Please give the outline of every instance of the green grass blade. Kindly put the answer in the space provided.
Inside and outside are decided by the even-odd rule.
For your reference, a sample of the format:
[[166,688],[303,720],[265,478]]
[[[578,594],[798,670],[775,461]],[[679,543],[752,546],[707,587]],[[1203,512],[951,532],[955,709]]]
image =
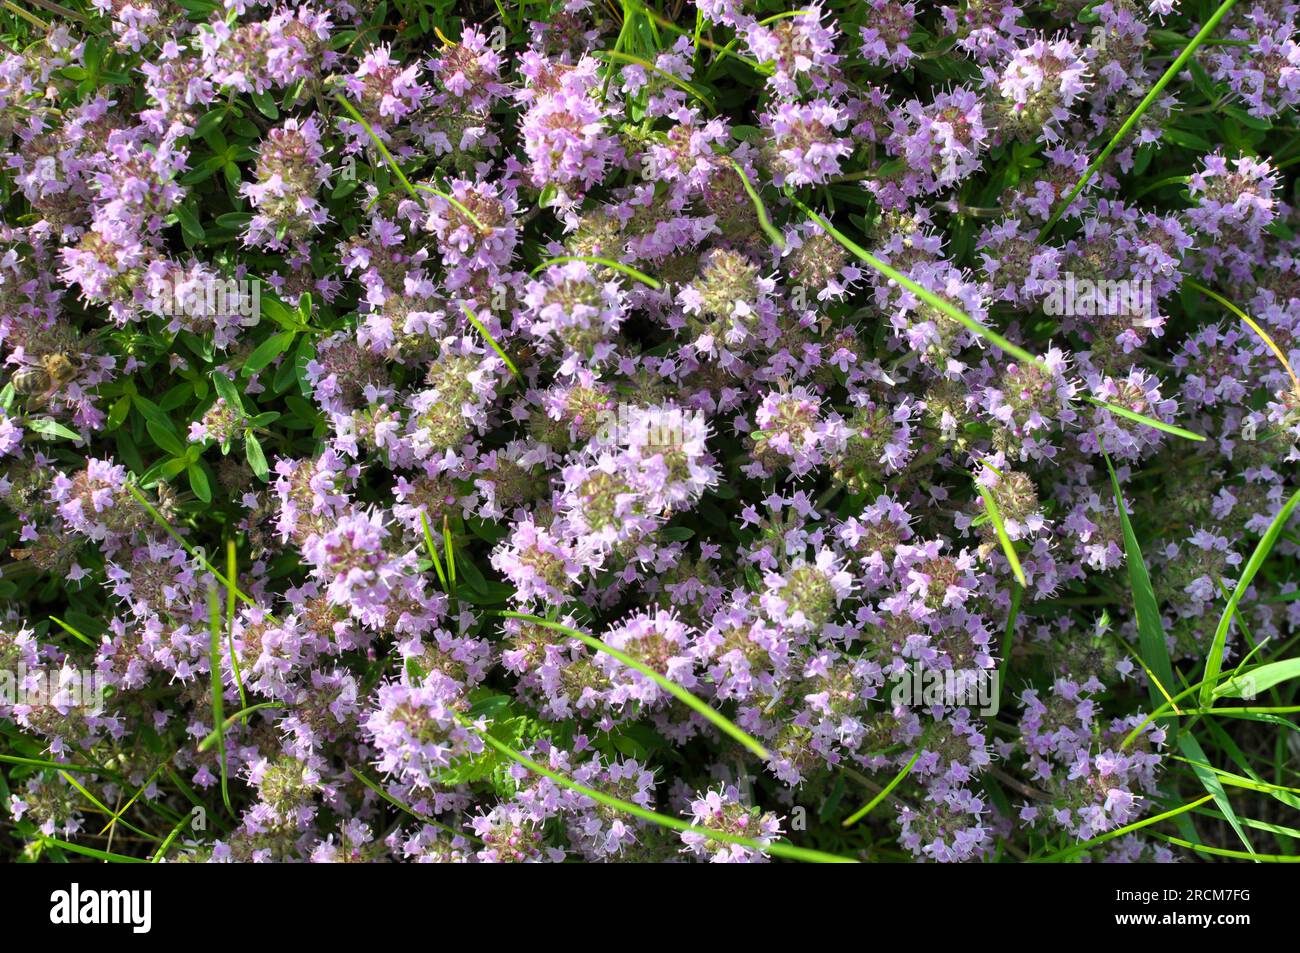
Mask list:
[[1079,395],[1083,400],[1125,418],[1152,428],[1193,441],[1202,442],[1206,440],[1204,436],[1128,409],[1110,402],[1087,395]]
[[145,782],[134,793],[122,807],[113,813],[109,821],[100,832],[100,836],[106,834],[113,825],[119,821],[125,813],[167,767],[167,762],[162,762]]
[[69,774],[63,771],[59,771],[60,776],[99,810],[111,817],[110,826],[116,823],[121,823],[123,827],[140,836],[150,840],[158,840],[155,836],[115,816],[113,811],[92,794],[89,790]]
[[237,579],[237,560],[236,547],[233,540],[227,540],[227,578],[226,582],[227,598],[227,639],[233,674],[236,682],[242,708],[247,709],[248,702],[234,642],[234,631],[236,604],[236,596],[234,583]]
[[954,305],[931,292],[875,256],[846,236],[825,219],[790,194],[789,199],[812,220],[849,251],[876,270],[908,290],[922,300],[1005,352],[1020,360],[1034,365],[1045,371],[1051,371],[1042,360],[996,332],[974,320]]
[[1234,859],[1251,860],[1264,863],[1300,863],[1300,855],[1275,855],[1251,854],[1243,852],[1197,844],[1180,838],[1156,832],[1148,832],[1149,836],[1155,837],[1167,843],[1215,856]]
[[150,863],[161,863],[166,855],[167,851],[183,829],[188,825],[192,823],[192,818],[189,814],[181,818],[169,833],[151,859]]
[[42,843],[53,846],[84,856],[111,863],[148,863],[145,859],[100,850],[37,834]]
[[[127,482],[127,488],[137,501],[171,537],[194,558],[200,561],[207,571],[224,585],[233,587],[236,595],[249,606],[257,607],[257,602],[241,591],[209,562],[205,556],[188,543],[141,493],[133,483]],[[269,613],[268,619],[275,619]]]
[[447,557],[447,573],[450,591],[454,595],[456,591],[457,583],[456,566],[454,546],[446,516],[444,514],[443,525],[444,551]]
[[530,275],[535,275],[544,270],[559,264],[576,261],[598,264],[626,275],[642,283],[655,290],[661,289],[662,285],[659,281],[634,268],[614,260],[597,256],[577,255],[564,255],[549,259],[532,269]]
[[1179,734],[1178,743],[1206,791],[1213,796],[1215,803],[1250,854],[1254,855],[1255,851],[1243,828],[1215,771],[1210,765],[1202,747],[1190,731]]
[[1092,847],[1134,831],[1142,829],[1192,810],[1212,800],[1212,795],[1208,794],[1201,798],[1175,808],[1116,829],[1083,842],[1073,845],[1044,858],[1031,858],[1029,862],[1040,863],[1059,862]]
[[1212,696],[1216,699],[1224,697],[1243,698],[1248,690],[1254,696],[1277,685],[1300,677],[1300,658],[1292,658],[1271,663],[1267,663],[1233,676],[1230,680],[1217,686]]
[[198,744],[198,751],[203,752],[208,750],[221,739],[221,734],[233,727],[237,721],[242,720],[246,721],[249,715],[260,710],[284,708],[284,704],[273,702],[263,702],[246,707],[226,717],[222,725],[222,732],[218,732],[215,728]]
[[1027,587],[1027,581],[1017,555],[1014,545],[1007,532],[998,506],[990,491],[976,480],[975,486],[984,502],[991,521],[1002,548],[1017,581],[1021,587]]
[[892,792],[909,774],[919,758],[924,748],[918,747],[917,751],[908,762],[874,798],[842,823],[843,827],[851,827],[868,814]]
[[[1164,686],[1174,686],[1175,682],[1162,619],[1139,543],[1129,518],[1118,479],[1108,455],[1103,454],[1112,485],[1121,524],[1128,572],[1139,636],[1140,655],[1144,663]],[[1148,686],[1152,700],[1157,705],[1162,704],[1161,692],[1155,684]]]
[[657,75],[700,101],[712,112],[716,115],[717,109],[712,100],[699,89],[692,84],[664,70],[643,58],[616,50],[610,51],[598,51],[594,55],[629,64],[638,65],[644,69]]
[[97,643],[67,623],[57,617],[49,616],[50,620],[57,624],[59,627],[85,644],[93,648],[98,648]]
[[565,625],[547,620],[531,614],[504,610],[499,610],[494,613],[504,617],[523,620],[566,634],[593,649],[607,654],[648,677],[665,690],[713,723],[717,728],[743,745],[765,761],[771,757],[762,744],[715,709],[684,688],[638,660],[598,639]]
[[1234,5],[1237,0],[1225,0],[1175,59],[1117,131],[1066,197],[1058,206],[1038,234],[1037,239],[1041,244],[1082,190],[1158,97],[1171,80],[1182,71],[1186,63],[1214,30],[1222,19]]
[[353,119],[362,126],[385,161],[412,199],[418,199],[418,194],[386,146],[359,112],[341,91],[336,93],[336,98]]
[[1245,323],[1270,349],[1278,359],[1290,377],[1296,393],[1300,395],[1300,382],[1284,352],[1257,322],[1230,301],[1209,288],[1188,279],[1184,282],[1190,287],[1211,298],[1230,311]]
[[359,781],[386,802],[422,822],[430,825],[454,836],[460,836],[473,841],[480,841],[477,837],[471,833],[459,831],[430,817],[423,815],[390,794],[379,785],[354,767],[349,766],[350,773]]
[[730,156],[723,156],[724,160],[729,163],[741,180],[742,184],[754,207],[761,228],[772,243],[781,249],[785,249],[786,243],[783,235],[772,223],[761,197],[740,164]]
[[421,511],[421,522],[426,549],[432,561],[435,570],[444,591],[448,591],[448,580],[443,568],[425,513]]
[[67,764],[45,759],[30,758],[16,755],[0,754],[0,762],[29,767],[37,767],[62,771],[78,772],[103,775],[107,777],[116,778],[122,777],[119,773],[110,769],[93,765],[75,764]]
[[224,738],[225,728],[223,688],[220,653],[221,637],[221,621],[217,593],[215,587],[210,587],[208,591],[209,624],[210,632],[210,664],[212,708],[220,771],[222,799],[227,810],[233,818],[234,812],[229,795],[225,743]]
[[1274,517],[1245,566],[1221,616],[1206,660],[1205,675],[1201,686],[1200,702],[1203,706],[1212,707],[1228,634],[1239,603],[1273,548],[1300,500],[1300,491],[1296,491],[1286,502]]
[[472,309],[466,304],[462,302],[461,307],[467,318],[470,322],[503,361],[511,372],[517,379],[521,376],[518,369],[493,337],[477,318]]
[[[856,863],[852,859],[774,841],[765,845],[749,838],[706,829],[679,819],[656,813],[633,803],[616,798],[577,782],[536,762],[492,736],[489,732],[474,728],[481,738],[500,753],[538,774],[549,778],[557,784],[585,795],[598,803],[630,815],[673,830],[694,832],[714,840],[741,845],[777,856],[800,861],[820,863]],[[467,726],[474,727],[469,721],[461,719]]]

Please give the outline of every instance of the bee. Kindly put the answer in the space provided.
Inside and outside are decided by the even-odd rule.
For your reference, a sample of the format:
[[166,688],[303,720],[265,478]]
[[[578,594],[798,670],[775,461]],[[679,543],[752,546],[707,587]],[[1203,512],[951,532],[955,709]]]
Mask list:
[[80,370],[79,365],[65,353],[53,352],[42,356],[39,363],[22,366],[13,375],[12,382],[16,393],[26,396],[48,397],[60,388],[75,379]]

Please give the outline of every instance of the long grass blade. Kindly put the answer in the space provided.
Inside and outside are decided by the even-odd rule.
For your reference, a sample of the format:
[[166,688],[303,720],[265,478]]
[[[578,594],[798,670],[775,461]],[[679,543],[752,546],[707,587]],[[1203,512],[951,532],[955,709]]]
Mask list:
[[1214,799],[1225,820],[1229,823],[1248,852],[1253,856],[1256,852],[1247,836],[1215,771],[1208,763],[1208,759],[1201,745],[1190,731],[1181,733],[1178,739],[1178,743],[1205,789]]
[[548,268],[564,263],[577,261],[601,265],[626,275],[655,290],[661,289],[662,285],[659,281],[632,267],[611,259],[596,256],[578,255],[564,255],[548,259],[531,270],[530,274],[535,275]]
[[1274,517],[1245,566],[1221,616],[1206,659],[1205,676],[1202,682],[1200,703],[1208,708],[1213,704],[1228,634],[1240,601],[1273,548],[1300,500],[1300,491],[1296,491],[1286,502]]
[[1018,359],[1032,364],[1045,371],[1049,370],[1043,361],[998,333],[974,320],[954,305],[933,293],[872,254],[839,231],[828,221],[796,198],[790,195],[788,199],[845,248],[877,271],[908,290],[926,303],[935,308],[1000,349]]
[[[631,802],[616,798],[575,781],[536,762],[497,739],[488,732],[474,728],[481,738],[497,751],[534,772],[548,778],[564,787],[585,795],[598,803],[649,822],[674,830],[696,833],[714,840],[741,845],[777,856],[800,861],[820,863],[856,863],[853,859],[774,841],[765,844],[749,838],[709,829],[651,811]],[[468,726],[473,727],[469,721],[463,721]]]
[[[1174,686],[1175,682],[1162,619],[1139,543],[1129,518],[1118,479],[1108,455],[1103,454],[1113,489],[1122,530],[1128,572],[1139,636],[1139,648],[1142,659],[1163,685]],[[1161,705],[1160,693],[1155,685],[1150,685],[1152,701]]]
[[1235,4],[1236,0],[1225,0],[1170,65],[1113,136],[1094,161],[1088,166],[1083,175],[1041,229],[1037,237],[1038,242],[1044,241],[1075,199],[1104,163],[1146,112],[1173,78],[1181,72],[1187,62],[1214,30],[1222,19]]
[[709,705],[689,691],[638,660],[598,639],[565,625],[547,620],[531,614],[505,610],[500,610],[494,613],[507,618],[521,619],[563,633],[578,640],[592,649],[608,654],[651,679],[666,691],[709,720],[720,730],[740,743],[765,761],[771,756],[761,743]]
[[1021,587],[1027,587],[1027,581],[1020,563],[1013,543],[1008,534],[998,506],[990,491],[976,480],[975,486],[985,504],[986,509],[1007,560],[1017,581]]
[[223,684],[221,672],[221,623],[217,592],[214,586],[208,589],[209,626],[210,630],[210,649],[211,701],[219,764],[221,788],[223,803],[233,818],[234,812],[230,799],[228,787],[228,772],[224,737],[225,731]]
[[919,747],[908,762],[873,799],[848,818],[842,822],[842,827],[851,827],[868,814],[892,792],[907,776],[915,765],[923,751],[923,747]]
[[516,378],[521,377],[519,370],[483,324],[479,321],[471,308],[466,304],[462,302],[461,307],[467,318],[473,326],[483,337],[501,359]]

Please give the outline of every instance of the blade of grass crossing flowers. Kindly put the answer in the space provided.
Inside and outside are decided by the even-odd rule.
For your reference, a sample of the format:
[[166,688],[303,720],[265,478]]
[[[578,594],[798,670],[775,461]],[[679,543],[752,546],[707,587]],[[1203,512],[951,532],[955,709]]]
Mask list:
[[482,323],[478,319],[471,308],[462,302],[461,307],[467,318],[476,329],[504,362],[513,375],[517,378],[521,376],[518,369]]
[[1149,835],[1170,844],[1214,856],[1233,859],[1252,860],[1264,863],[1300,863],[1300,855],[1273,855],[1249,854],[1244,852],[1198,844],[1176,837],[1158,832],[1148,832]]
[[432,818],[425,816],[391,795],[375,782],[354,767],[349,767],[349,771],[359,781],[382,799],[402,811],[419,820],[454,836],[463,836],[470,840],[479,840],[475,835],[459,831]]
[[444,514],[443,525],[444,549],[447,559],[447,572],[451,593],[455,593],[457,582],[454,547],[447,518]]
[[0,762],[29,767],[37,767],[56,770],[99,774],[114,778],[120,778],[120,774],[110,769],[94,765],[78,764],[67,764],[45,759],[30,758],[14,755],[0,754]]
[[1207,440],[1204,436],[1136,412],[1107,401],[1087,395],[1080,395],[1083,400],[1127,419],[1182,438],[1199,442]]
[[37,834],[41,842],[76,854],[111,863],[148,863],[146,859],[100,850],[61,840]]
[[1012,643],[1024,593],[1024,587],[1016,585],[1012,588],[1011,601],[1001,649],[1002,657],[999,666],[997,687],[998,691],[998,699],[1000,704],[1002,690],[1006,683],[1012,651]]
[[418,198],[417,192],[390,152],[387,147],[360,113],[353,105],[346,96],[339,92],[336,98],[353,119],[360,124],[397,178],[409,195],[413,198]]
[[1296,491],[1286,502],[1274,517],[1245,566],[1221,616],[1206,660],[1205,677],[1201,686],[1200,702],[1204,706],[1212,706],[1222,663],[1222,659],[1228,634],[1239,603],[1273,548],[1300,500],[1300,491]]
[[1184,753],[1205,790],[1211,795],[1224,818],[1230,825],[1250,854],[1255,854],[1255,849],[1248,838],[1214,769],[1209,766],[1208,759],[1202,747],[1190,731],[1180,733],[1178,740],[1179,746]]
[[873,799],[843,822],[842,827],[851,827],[872,811],[881,802],[904,780],[914,767],[924,749],[918,746],[918,749],[909,761]]
[[220,651],[221,637],[221,624],[219,603],[215,587],[209,587],[208,595],[210,646],[211,701],[219,764],[222,797],[224,805],[233,818],[234,814],[229,795],[225,743],[225,728],[223,686]]
[[984,502],[992,524],[1008,562],[1017,581],[1021,587],[1027,587],[1027,581],[1017,555],[1014,544],[1007,533],[1006,527],[995,499],[989,490],[976,480],[975,486]]
[[786,244],[784,237],[780,231],[772,224],[766,208],[760,196],[741,165],[732,156],[724,156],[725,160],[730,164],[741,180],[742,184],[754,207],[761,228],[771,241],[780,249],[784,249]]
[[68,773],[60,770],[59,775],[69,784],[79,792],[93,805],[99,810],[110,817],[109,827],[119,823],[125,828],[133,833],[150,840],[158,840],[155,836],[121,819],[108,807],[97,798],[77,780]]
[[222,725],[222,733],[214,729],[199,743],[198,750],[203,752],[208,750],[221,739],[223,733],[233,727],[236,722],[242,720],[247,721],[248,716],[255,712],[260,710],[281,708],[286,706],[275,702],[265,702],[252,705],[242,709],[226,717]]
[[638,660],[598,639],[565,625],[530,614],[512,611],[501,610],[496,612],[499,616],[527,621],[566,634],[593,649],[608,654],[651,679],[666,691],[709,720],[720,730],[766,761],[771,756],[762,744],[715,709],[684,688]]
[[1300,381],[1283,351],[1267,333],[1247,314],[1231,302],[1216,292],[1191,280],[1187,280],[1186,284],[1190,287],[1211,298],[1227,309],[1243,321],[1270,349],[1278,359],[1291,378],[1293,387],[1296,393],[1300,396]]
[[[658,825],[682,832],[692,832],[711,839],[744,846],[787,859],[820,863],[855,863],[852,859],[778,842],[764,844],[752,839],[712,830],[651,811],[633,803],[616,798],[577,782],[536,762],[497,739],[488,732],[474,728],[483,740],[500,753],[538,774],[546,777],[566,788],[583,794],[601,804]],[[473,724],[462,718],[463,723],[472,728]]]
[[50,616],[50,620],[57,624],[59,627],[85,644],[93,648],[98,648],[98,645],[91,639],[72,626],[57,617]]
[[[1162,686],[1175,686],[1173,671],[1159,608],[1138,541],[1127,512],[1118,478],[1108,455],[1103,454],[1112,485],[1121,525],[1127,566],[1139,636],[1139,649],[1144,664],[1150,668]],[[1153,684],[1149,688],[1153,702],[1160,705],[1162,692]]]
[[143,793],[163,772],[167,766],[167,762],[162,762],[145,782],[135,792],[122,807],[113,813],[109,821],[100,832],[100,836],[106,834],[113,825],[120,820],[125,813]]
[[577,255],[564,255],[549,259],[532,269],[531,274],[535,275],[548,268],[568,262],[585,262],[600,265],[622,273],[655,290],[662,288],[662,284],[655,279],[636,269],[617,261],[597,256]]
[[1043,241],[1086,185],[1150,107],[1173,78],[1183,70],[1186,63],[1216,28],[1218,24],[1235,4],[1236,0],[1225,0],[1211,16],[1167,69],[1120,127],[1065,198],[1058,206],[1038,234],[1038,242]]
[[1201,798],[1175,808],[1116,829],[1083,842],[1073,845],[1044,858],[1032,858],[1030,862],[1057,862],[1073,856],[1094,846],[1193,810],[1211,800],[1213,796],[1208,794]]
[[716,114],[717,110],[712,100],[694,85],[657,66],[646,59],[617,50],[610,51],[599,51],[595,55],[628,64],[641,66],[645,70],[652,72],[661,77],[671,84],[688,93],[706,106],[712,112]]
[[479,219],[455,197],[444,191],[422,183],[413,186],[383,141],[349,100],[340,92],[336,95],[340,103],[354,120],[361,125],[388,166],[411,198],[418,199],[418,191],[424,191],[441,197],[464,215],[481,231],[487,232],[492,230]]
[[236,608],[236,597],[234,583],[237,578],[237,560],[236,547],[233,540],[227,540],[227,578],[226,583],[227,601],[226,605],[228,649],[231,661],[232,669],[240,698],[241,708],[247,709],[248,703],[234,641],[234,631]]
[[193,823],[193,817],[187,814],[181,818],[169,833],[151,859],[150,863],[160,863],[165,857],[168,850],[172,844],[180,834],[184,827]]
[[974,320],[954,305],[925,288],[884,262],[850,239],[837,229],[828,221],[790,194],[789,200],[845,248],[873,268],[911,292],[925,302],[1008,354],[1050,372],[1042,360],[996,332]]
[[425,514],[421,511],[421,521],[426,549],[430,557],[437,575],[444,591],[448,591],[448,581],[445,573]]
[[[201,563],[222,585],[233,586],[233,581],[229,580],[208,561],[205,556],[187,542],[142,494],[132,483],[127,483],[127,489],[141,505],[186,552]],[[234,586],[234,592],[245,604],[256,607],[257,602]]]

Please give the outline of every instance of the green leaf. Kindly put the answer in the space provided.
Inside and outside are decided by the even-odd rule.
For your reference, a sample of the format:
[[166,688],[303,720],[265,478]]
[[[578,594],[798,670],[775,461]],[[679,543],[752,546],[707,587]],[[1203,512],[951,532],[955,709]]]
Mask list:
[[287,350],[294,340],[296,335],[295,331],[287,330],[276,333],[264,341],[247,357],[241,370],[241,376],[247,378],[261,370]]
[[190,464],[186,470],[191,488],[197,498],[205,503],[210,503],[212,499],[211,487],[206,473],[199,464]]
[[186,452],[186,446],[180,439],[175,430],[168,421],[165,426],[161,421],[150,419],[146,421],[146,429],[157,445],[165,452],[175,457],[182,457]]
[[294,312],[276,296],[264,290],[260,297],[260,306],[263,314],[286,330],[296,331],[303,329]]
[[263,481],[267,480],[269,473],[268,464],[259,440],[252,432],[246,434],[245,441],[246,458],[255,475]]
[[175,207],[175,214],[184,234],[196,243],[204,239],[205,233],[193,208],[187,203],[181,203]]
[[243,405],[239,394],[230,378],[220,372],[213,372],[211,378],[218,395],[225,400],[227,404],[242,411]]
[[76,432],[52,419],[47,417],[42,418],[30,418],[24,421],[24,425],[29,431],[49,437],[59,437],[79,442],[82,438]]
[[279,116],[279,109],[273,98],[267,93],[263,92],[259,93],[255,92],[250,94],[250,98],[258,111],[271,120],[276,120]]

